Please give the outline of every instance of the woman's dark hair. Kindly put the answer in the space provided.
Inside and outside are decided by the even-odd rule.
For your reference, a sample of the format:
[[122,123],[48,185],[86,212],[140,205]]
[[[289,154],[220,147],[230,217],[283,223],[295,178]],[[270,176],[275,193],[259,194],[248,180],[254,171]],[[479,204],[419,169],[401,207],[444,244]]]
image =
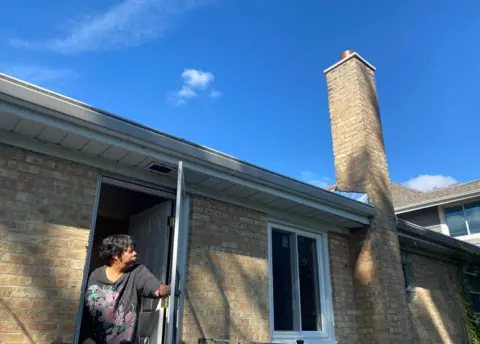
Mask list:
[[119,234],[121,235],[112,235],[108,237],[103,240],[100,246],[100,257],[106,264],[110,266],[114,258],[121,256],[123,252],[131,246],[135,246],[134,242],[129,235]]

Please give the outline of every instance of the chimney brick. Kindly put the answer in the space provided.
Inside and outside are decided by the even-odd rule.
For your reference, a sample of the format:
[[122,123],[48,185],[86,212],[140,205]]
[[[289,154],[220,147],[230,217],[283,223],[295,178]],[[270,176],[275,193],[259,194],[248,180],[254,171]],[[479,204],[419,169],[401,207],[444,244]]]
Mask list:
[[352,231],[350,241],[350,247],[355,285],[355,301],[358,314],[359,343],[409,343],[410,326],[406,293],[404,287],[400,251],[391,196],[389,176],[375,82],[375,68],[357,54],[351,52],[342,55],[343,59],[325,71],[327,81],[337,189],[343,191],[367,193],[371,204],[375,206],[376,211],[369,227]]

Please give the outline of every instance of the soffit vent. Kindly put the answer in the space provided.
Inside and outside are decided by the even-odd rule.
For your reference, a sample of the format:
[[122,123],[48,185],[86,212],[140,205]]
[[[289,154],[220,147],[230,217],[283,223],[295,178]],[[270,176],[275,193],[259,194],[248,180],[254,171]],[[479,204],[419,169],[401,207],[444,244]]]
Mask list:
[[170,173],[175,169],[171,167],[161,163],[155,162],[151,162],[145,167],[152,172],[164,175],[168,175]]

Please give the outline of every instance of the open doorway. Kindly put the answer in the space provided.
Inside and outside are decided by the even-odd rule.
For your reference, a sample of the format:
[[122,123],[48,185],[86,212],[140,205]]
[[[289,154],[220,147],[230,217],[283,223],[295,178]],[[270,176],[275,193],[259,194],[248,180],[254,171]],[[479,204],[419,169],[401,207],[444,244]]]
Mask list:
[[[104,264],[99,257],[99,248],[103,239],[114,234],[129,234],[135,242],[138,255],[138,263],[146,266],[160,281],[167,283],[170,265],[172,228],[170,219],[174,210],[173,195],[155,192],[146,188],[137,188],[133,185],[125,184],[116,185],[103,182],[100,191],[89,266],[89,275],[94,270]],[[142,343],[161,343],[164,336],[165,316],[166,310],[159,307],[159,300],[143,299],[139,312],[139,322],[138,331]]]

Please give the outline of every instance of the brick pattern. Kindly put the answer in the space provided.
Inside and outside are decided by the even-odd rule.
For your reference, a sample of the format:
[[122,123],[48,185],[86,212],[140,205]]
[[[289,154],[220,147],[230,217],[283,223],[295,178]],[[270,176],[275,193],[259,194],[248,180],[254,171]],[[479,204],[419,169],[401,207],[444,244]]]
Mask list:
[[374,76],[374,72],[356,56],[344,61],[326,74],[328,91],[337,187],[341,190],[347,191],[366,192],[369,196],[369,200],[377,209],[369,228],[355,231],[350,238],[350,249],[354,279],[355,301],[358,313],[357,322],[359,339],[359,343],[405,343],[410,332],[406,297],[403,291],[403,273],[401,268],[400,251],[390,191],[390,184]]
[[352,267],[350,259],[349,241],[349,237],[335,233],[329,233],[328,238],[332,292],[335,327],[335,333],[337,341],[342,344],[356,344],[358,341],[356,310],[354,292],[354,284],[352,272]]
[[189,247],[187,261],[187,277],[182,340],[186,343],[197,343],[198,338],[214,338],[261,342],[268,342],[269,338],[268,242],[267,219],[263,214],[232,205],[204,198],[194,197],[192,201],[190,223]]
[[412,253],[404,254],[404,261],[412,264],[411,285],[413,290],[410,292],[409,303],[409,308],[411,316],[413,339],[413,343],[429,343],[460,344],[467,343],[464,333],[464,325],[462,320],[459,295],[457,285],[458,271],[459,267],[454,264]]
[[75,320],[80,292],[92,213],[98,176],[97,172],[78,165],[0,144],[0,338],[0,342],[12,344],[19,343],[71,343],[73,339]]

